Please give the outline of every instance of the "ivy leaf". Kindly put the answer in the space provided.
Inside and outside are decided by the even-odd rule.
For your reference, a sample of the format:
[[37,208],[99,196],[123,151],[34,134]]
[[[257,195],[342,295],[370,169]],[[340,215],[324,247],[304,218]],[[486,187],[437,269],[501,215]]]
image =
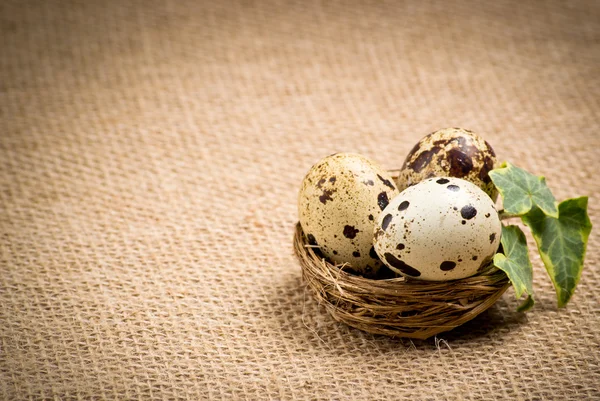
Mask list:
[[530,227],[535,240],[543,262],[556,290],[559,307],[564,307],[571,297],[580,278],[586,251],[587,242],[592,226],[587,211],[588,197],[582,197],[573,199],[567,199],[558,205],[559,217],[557,218],[546,215],[540,208],[535,207],[521,219]]
[[518,307],[518,311],[523,312],[529,309],[534,305],[533,292],[533,269],[529,258],[527,244],[525,234],[518,226],[511,225],[502,227],[502,234],[501,241],[504,254],[500,253],[496,254],[493,259],[494,265],[505,272],[511,281],[515,291],[516,298],[520,299],[523,294],[527,292],[528,298]]
[[509,213],[514,215],[521,216],[527,213],[535,206],[542,210],[545,214],[554,217],[558,218],[558,211],[556,205],[556,200],[546,184],[545,178],[536,176],[509,163],[505,163],[499,168],[489,172],[490,177],[502,196],[504,210]]

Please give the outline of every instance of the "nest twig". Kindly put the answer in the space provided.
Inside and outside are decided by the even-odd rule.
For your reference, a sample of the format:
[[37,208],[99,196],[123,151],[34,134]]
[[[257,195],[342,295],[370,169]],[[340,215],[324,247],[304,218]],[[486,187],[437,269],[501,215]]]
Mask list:
[[472,319],[493,305],[510,285],[508,278],[505,273],[492,266],[477,275],[463,279],[444,282],[434,282],[403,278],[380,280],[369,279],[345,272],[343,266],[336,266],[318,256],[308,242],[298,222],[294,239],[294,248],[302,267],[303,278],[320,304],[324,305],[334,319],[367,332],[397,337],[425,339],[442,332],[450,330]]

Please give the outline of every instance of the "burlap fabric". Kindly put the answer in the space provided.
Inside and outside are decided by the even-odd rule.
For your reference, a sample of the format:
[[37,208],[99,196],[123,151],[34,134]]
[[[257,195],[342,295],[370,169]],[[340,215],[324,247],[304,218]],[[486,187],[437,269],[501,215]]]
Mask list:
[[5,400],[138,399],[591,399],[600,397],[600,241],[593,230],[581,283],[568,309],[559,310],[539,257],[533,256],[538,305],[526,315],[515,312],[514,292],[510,289],[492,309],[460,328],[427,341],[412,341],[369,335],[335,322],[306,292],[292,248],[297,191],[304,173],[321,157],[339,151],[359,152],[393,169],[421,136],[441,127],[462,126],[483,134],[502,158],[545,176],[559,199],[589,194],[591,220],[600,228],[599,135],[600,95],[600,4],[596,2],[326,2],[115,2],[3,1],[0,6],[0,395]]

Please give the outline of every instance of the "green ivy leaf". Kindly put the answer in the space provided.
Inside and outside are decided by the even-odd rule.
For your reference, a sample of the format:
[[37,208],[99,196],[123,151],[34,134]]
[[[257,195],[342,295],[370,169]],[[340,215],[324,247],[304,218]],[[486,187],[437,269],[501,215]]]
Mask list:
[[509,213],[514,215],[521,216],[527,213],[535,206],[542,210],[545,214],[554,217],[558,217],[558,211],[556,205],[556,200],[546,184],[545,178],[536,176],[509,163],[505,163],[499,168],[489,172],[490,177],[502,196],[504,210]]
[[540,208],[535,207],[521,219],[530,227],[535,240],[543,262],[556,290],[559,307],[564,307],[571,297],[580,278],[586,251],[587,242],[592,226],[587,211],[587,196],[563,201],[558,206],[559,216],[557,218],[546,215]]
[[527,292],[528,298],[518,307],[518,311],[525,311],[529,309],[534,305],[533,292],[533,269],[529,258],[527,244],[525,234],[518,226],[511,225],[502,227],[502,234],[501,241],[504,254],[500,253],[496,254],[493,259],[494,265],[506,273],[513,285],[515,292],[516,298],[520,299],[523,294]]

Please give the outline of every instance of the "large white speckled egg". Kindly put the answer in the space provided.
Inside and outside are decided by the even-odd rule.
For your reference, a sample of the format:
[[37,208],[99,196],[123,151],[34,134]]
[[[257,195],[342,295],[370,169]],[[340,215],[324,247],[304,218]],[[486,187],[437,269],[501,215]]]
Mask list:
[[400,191],[427,178],[446,176],[465,179],[477,185],[495,201],[497,197],[497,191],[488,174],[497,164],[496,155],[490,144],[474,132],[461,128],[445,128],[432,133],[421,139],[407,155],[396,183]]
[[409,277],[433,281],[443,281],[463,278],[471,276],[487,266],[499,247],[501,234],[501,223],[493,202],[490,197],[474,184],[462,179],[447,177],[439,177],[425,180],[406,189],[393,199],[379,216],[374,233],[374,247],[383,262],[394,271]]
[[373,249],[373,233],[375,221],[391,199],[399,193],[391,176],[374,162],[358,154],[348,153],[337,153],[323,159],[313,166],[304,178],[299,194],[298,204],[299,218],[303,230],[310,244],[318,248],[325,257],[335,264],[349,264],[351,270],[366,277],[373,277],[382,265]]

